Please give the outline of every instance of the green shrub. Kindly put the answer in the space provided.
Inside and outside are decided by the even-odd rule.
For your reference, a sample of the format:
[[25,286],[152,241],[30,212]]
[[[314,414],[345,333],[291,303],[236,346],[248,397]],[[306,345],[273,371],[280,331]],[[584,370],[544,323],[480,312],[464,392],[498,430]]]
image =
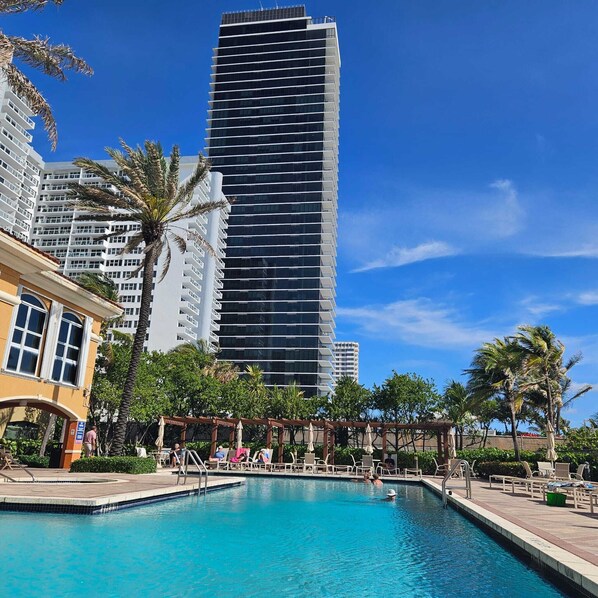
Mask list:
[[39,457],[39,455],[28,455],[18,454],[18,460],[24,465],[35,468],[49,468],[49,464],[50,458],[47,456]]
[[156,473],[156,463],[154,459],[125,456],[123,457],[106,457],[82,458],[72,462],[70,471],[74,473],[120,473],[139,474]]
[[481,462],[475,466],[476,471],[480,477],[487,478],[491,475],[504,475],[518,477],[525,477],[525,470],[523,464],[516,462],[507,462],[490,461],[486,462]]

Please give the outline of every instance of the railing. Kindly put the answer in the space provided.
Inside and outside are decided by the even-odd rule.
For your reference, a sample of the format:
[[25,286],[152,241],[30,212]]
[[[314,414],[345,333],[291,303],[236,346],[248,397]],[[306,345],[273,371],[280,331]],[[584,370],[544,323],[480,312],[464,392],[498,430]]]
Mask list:
[[[34,475],[25,467],[22,464],[14,462],[11,464],[13,468],[17,467],[16,468],[24,471],[32,478],[31,482],[26,482],[29,483],[35,482],[37,481]],[[25,480],[15,479],[8,475],[0,471],[0,475],[11,482],[16,483],[23,482]]]
[[448,497],[447,494],[447,481],[450,480],[453,475],[457,470],[462,468],[465,478],[466,499],[472,499],[471,482],[471,472],[469,462],[466,460],[460,459],[456,459],[448,470],[442,482],[442,495],[443,507],[447,508]]
[[179,462],[179,468],[177,476],[177,486],[180,482],[183,476],[183,484],[186,484],[189,464],[190,460],[196,467],[200,475],[200,480],[198,484],[198,494],[200,493],[201,481],[204,480],[204,496],[207,495],[208,481],[208,469],[195,450],[189,450],[185,449],[182,458]]

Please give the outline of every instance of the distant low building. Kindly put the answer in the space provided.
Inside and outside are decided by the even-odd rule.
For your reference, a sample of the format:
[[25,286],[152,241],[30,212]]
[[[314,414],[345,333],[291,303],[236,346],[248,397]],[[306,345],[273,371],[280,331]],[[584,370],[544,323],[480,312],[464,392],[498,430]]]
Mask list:
[[342,377],[348,377],[357,382],[359,375],[359,343],[355,342],[341,342],[334,342],[335,367],[334,372],[335,385]]
[[56,260],[4,231],[0,231],[0,424],[5,427],[15,410],[39,409],[53,413],[65,420],[63,444],[60,467],[68,468],[73,460],[79,458],[88,411],[88,404],[102,320],[119,316],[123,311],[118,305],[95,295],[59,273],[59,264]]

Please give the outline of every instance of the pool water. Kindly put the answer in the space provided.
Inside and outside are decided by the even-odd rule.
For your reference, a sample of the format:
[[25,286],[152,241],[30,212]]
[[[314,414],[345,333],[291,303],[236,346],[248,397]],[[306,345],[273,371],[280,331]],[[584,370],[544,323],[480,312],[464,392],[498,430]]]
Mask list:
[[[121,597],[260,597],[270,595],[296,597],[508,597],[543,598],[564,595],[452,509],[442,509],[439,498],[421,486],[387,485],[381,488],[339,481],[248,479],[246,485],[211,493],[206,497],[190,497],[99,516],[16,513],[0,513],[2,556],[0,560],[0,596]],[[391,487],[398,491],[396,504],[380,501]]]

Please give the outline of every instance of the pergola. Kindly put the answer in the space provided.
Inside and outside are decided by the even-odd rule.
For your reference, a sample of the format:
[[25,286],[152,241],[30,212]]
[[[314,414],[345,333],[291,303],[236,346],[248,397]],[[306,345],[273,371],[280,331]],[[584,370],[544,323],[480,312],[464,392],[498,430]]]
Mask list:
[[188,417],[171,416],[164,416],[164,423],[181,427],[181,444],[185,444],[188,425],[198,424],[211,426],[211,448],[210,455],[215,453],[218,442],[218,431],[220,427],[230,428],[229,437],[229,442],[232,447],[235,440],[235,431],[239,421],[244,425],[260,425],[266,427],[266,447],[271,450],[273,429],[277,428],[278,444],[278,463],[283,463],[285,429],[294,426],[307,427],[311,424],[315,428],[322,428],[324,433],[323,452],[323,458],[330,457],[330,463],[334,464],[334,430],[340,428],[366,428],[369,424],[372,429],[382,430],[382,452],[387,453],[387,431],[412,430],[437,433],[437,449],[440,463],[448,463],[449,455],[448,433],[454,424],[450,421],[442,420],[404,424],[391,422],[367,421],[343,421],[257,418]]

